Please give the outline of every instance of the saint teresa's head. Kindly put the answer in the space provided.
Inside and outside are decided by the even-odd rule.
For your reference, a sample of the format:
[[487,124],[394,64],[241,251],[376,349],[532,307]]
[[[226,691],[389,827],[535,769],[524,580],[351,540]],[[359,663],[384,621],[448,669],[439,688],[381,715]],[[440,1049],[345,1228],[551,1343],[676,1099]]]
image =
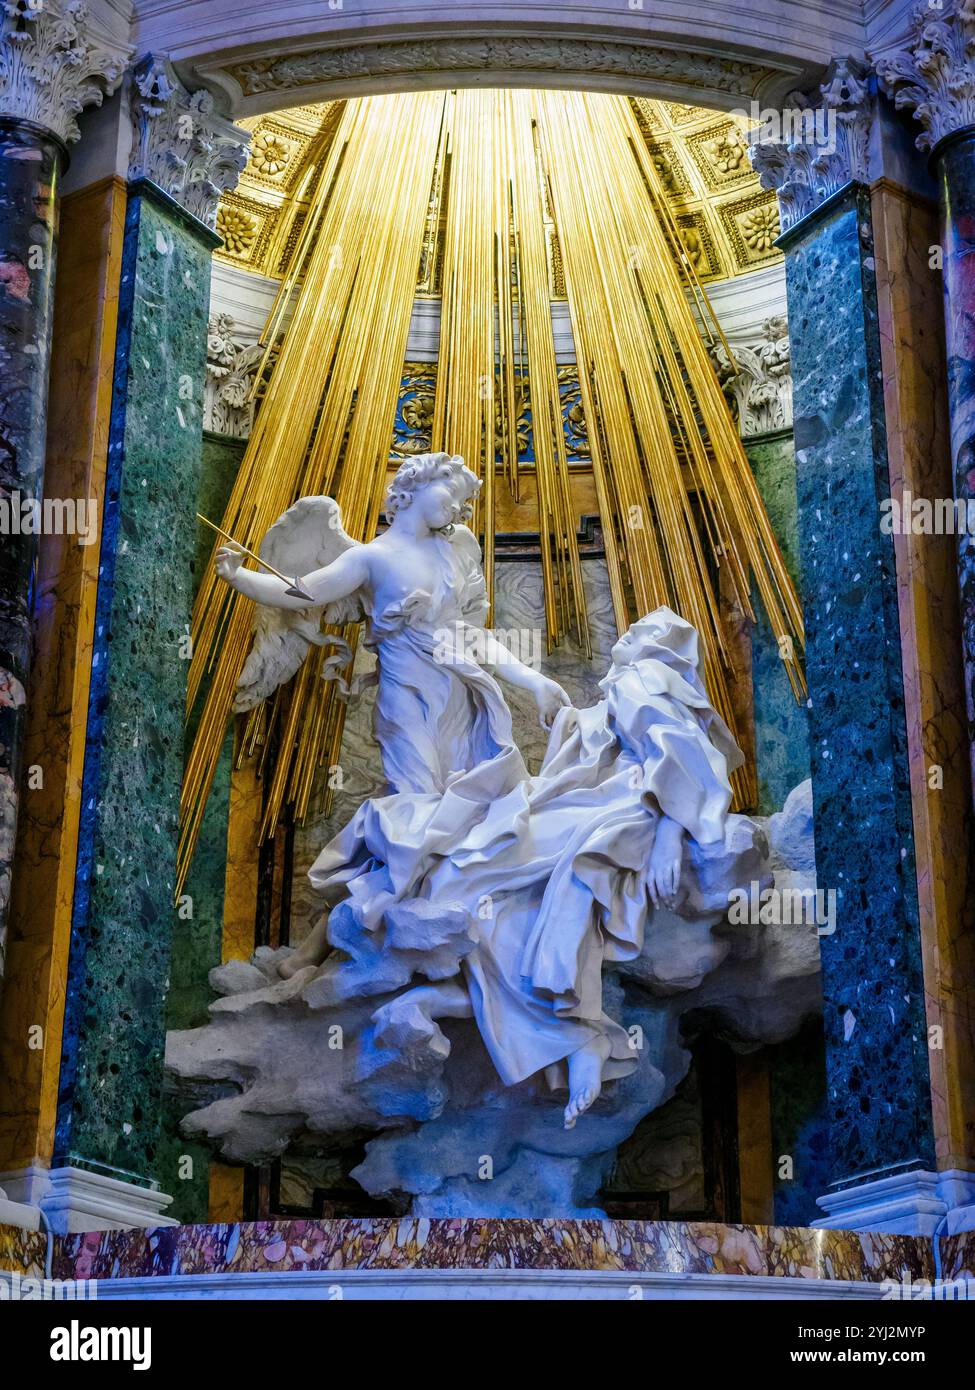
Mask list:
[[665,657],[670,665],[679,666],[689,675],[693,674],[700,680],[700,658],[697,634],[693,627],[666,606],[662,606],[637,621],[616,641],[611,653],[614,668],[623,668],[648,657]]

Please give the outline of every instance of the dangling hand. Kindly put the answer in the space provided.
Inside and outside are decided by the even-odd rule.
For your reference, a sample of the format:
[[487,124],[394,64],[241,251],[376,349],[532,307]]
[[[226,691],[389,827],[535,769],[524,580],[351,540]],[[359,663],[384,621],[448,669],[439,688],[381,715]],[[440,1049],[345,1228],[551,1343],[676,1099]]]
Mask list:
[[532,687],[532,691],[539,714],[539,722],[546,731],[551,730],[555,718],[561,708],[571,706],[571,701],[566,691],[555,681],[539,673]]
[[647,888],[654,906],[671,903],[675,897],[679,887],[683,853],[684,829],[680,824],[664,814],[657,824],[654,843],[649,862],[647,874]]

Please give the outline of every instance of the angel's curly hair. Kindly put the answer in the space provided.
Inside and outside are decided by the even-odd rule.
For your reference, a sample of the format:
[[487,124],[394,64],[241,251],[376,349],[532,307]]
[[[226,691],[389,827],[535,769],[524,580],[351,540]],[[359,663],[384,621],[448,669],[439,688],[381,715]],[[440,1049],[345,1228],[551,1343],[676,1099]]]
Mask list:
[[455,500],[454,514],[445,530],[448,534],[455,525],[468,521],[472,515],[471,503],[481,490],[482,483],[465,464],[462,457],[439,452],[415,456],[401,465],[388,487],[384,504],[385,513],[390,520],[397,511],[408,509],[416,492],[432,482],[442,480],[448,483]]

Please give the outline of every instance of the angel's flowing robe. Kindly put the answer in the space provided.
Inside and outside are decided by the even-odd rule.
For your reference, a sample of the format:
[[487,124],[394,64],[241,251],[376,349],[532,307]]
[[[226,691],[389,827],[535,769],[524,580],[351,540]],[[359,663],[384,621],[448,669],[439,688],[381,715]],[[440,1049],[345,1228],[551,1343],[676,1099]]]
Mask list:
[[[601,1033],[610,1043],[603,1079],[625,1076],[638,1064],[627,1035],[602,1009],[603,965],[637,958],[653,911],[645,879],[660,814],[673,818],[701,847],[724,841],[732,794],[727,771],[742,758],[728,730],[710,705],[696,671],[696,633],[673,614],[675,622],[656,644],[642,643],[640,660],[613,670],[602,684],[605,698],[588,710],[563,709],[555,722],[543,768],[536,778],[512,779],[502,760],[483,764],[450,780],[443,795],[395,796],[367,801],[342,833],[325,848],[309,873],[313,884],[332,904],[347,897],[357,930],[383,935],[383,913],[392,905],[418,899],[451,908],[461,903],[470,913],[477,944],[460,962],[480,1033],[502,1080],[511,1085],[545,1069],[552,1086],[564,1083],[564,1059]],[[687,854],[683,873],[694,872]]]
[[443,793],[452,774],[468,771],[489,760],[501,759],[506,775],[514,780],[528,774],[514,740],[511,715],[498,681],[477,662],[478,635],[482,630],[488,607],[478,543],[468,528],[458,526],[451,538],[439,541],[441,563],[435,592],[417,591],[369,619],[366,643],[377,655],[378,690],[375,711],[375,731],[387,780],[394,793]]

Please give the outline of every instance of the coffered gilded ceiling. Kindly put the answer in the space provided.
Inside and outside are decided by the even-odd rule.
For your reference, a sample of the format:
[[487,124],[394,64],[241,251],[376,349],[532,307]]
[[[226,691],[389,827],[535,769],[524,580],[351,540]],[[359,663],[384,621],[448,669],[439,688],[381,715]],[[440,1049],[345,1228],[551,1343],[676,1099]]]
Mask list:
[[239,124],[253,133],[247,163],[236,190],[221,197],[215,228],[225,243],[216,256],[225,262],[276,278],[282,276],[299,237],[321,162],[336,127],[342,103],[328,102],[277,111],[268,115],[240,120]]
[[[775,194],[762,190],[747,158],[744,121],[726,113],[682,104],[634,98],[634,109],[686,250],[702,282],[725,280],[780,260],[774,242],[780,232]],[[327,102],[277,111],[240,121],[253,134],[249,160],[236,191],[223,197],[217,216],[217,230],[224,240],[219,259],[276,279],[282,275],[299,236],[322,159],[337,125],[342,102]]]
[[747,122],[725,113],[681,104],[635,98],[633,106],[689,256],[701,281],[730,278],[781,259],[774,243],[779,234],[778,206],[774,193],[763,190],[749,162],[746,143]]

